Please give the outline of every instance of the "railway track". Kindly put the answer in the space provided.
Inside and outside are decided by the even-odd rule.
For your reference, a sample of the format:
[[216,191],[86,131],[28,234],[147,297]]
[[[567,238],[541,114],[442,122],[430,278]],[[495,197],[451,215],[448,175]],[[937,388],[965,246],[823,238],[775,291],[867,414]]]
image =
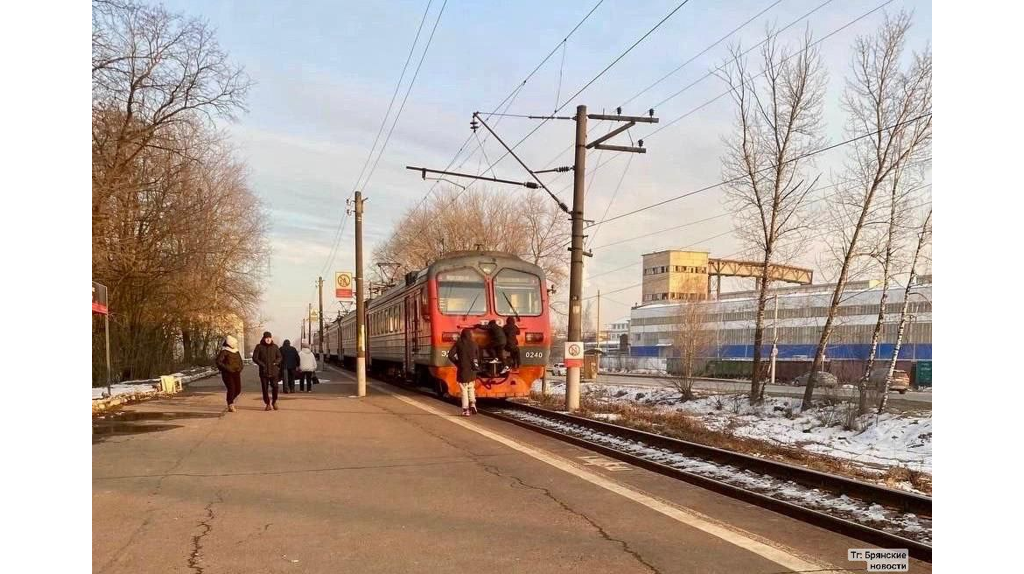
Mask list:
[[509,401],[502,405],[482,409],[481,413],[661,474],[691,483],[884,548],[906,548],[915,559],[931,562],[931,497],[888,488],[800,467],[659,435],[604,422]]
[[[906,549],[913,558],[931,563],[932,497],[879,486],[839,476],[586,418],[515,402],[508,401],[480,409],[481,414],[519,426],[648,470],[702,487],[883,548]],[[374,377],[378,381],[437,398],[433,392],[403,383]]]

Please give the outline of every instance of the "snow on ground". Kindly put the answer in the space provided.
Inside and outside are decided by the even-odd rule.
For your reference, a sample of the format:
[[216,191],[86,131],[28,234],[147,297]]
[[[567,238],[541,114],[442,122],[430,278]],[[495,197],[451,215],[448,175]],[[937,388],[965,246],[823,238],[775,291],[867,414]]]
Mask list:
[[596,431],[577,425],[554,420],[516,410],[505,410],[503,414],[573,435],[697,475],[707,477],[808,508],[848,518],[865,525],[931,544],[931,518],[921,518],[913,514],[882,506],[871,501],[806,487],[790,481],[732,466],[685,455]]
[[[111,385],[109,397],[115,397],[135,395],[139,396],[158,393],[160,386],[160,378],[136,381],[128,381]],[[205,369],[192,369],[187,373],[175,373],[169,376],[174,377],[184,384],[216,374],[218,370],[211,368]],[[92,400],[108,398],[107,387],[93,387],[92,392]]]
[[[706,396],[682,403],[674,389],[633,387],[625,385],[594,387],[583,385],[583,392],[594,400],[633,402],[659,409],[673,410],[696,416],[709,429],[794,447],[859,463],[866,468],[875,469],[893,466],[901,466],[932,474],[932,419],[930,415],[919,415],[886,413],[879,415],[871,413],[854,418],[847,413],[854,405],[845,402],[832,406],[820,404],[804,412],[798,412],[802,399],[782,397],[767,397],[762,405],[750,405],[744,394],[723,394]],[[552,393],[564,393],[564,383],[548,383]],[[533,389],[539,391],[539,384]]]

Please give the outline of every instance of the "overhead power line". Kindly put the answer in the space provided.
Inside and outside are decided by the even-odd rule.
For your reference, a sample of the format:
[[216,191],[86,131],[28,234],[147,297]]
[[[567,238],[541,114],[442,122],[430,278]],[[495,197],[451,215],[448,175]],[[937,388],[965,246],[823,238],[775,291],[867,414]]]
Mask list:
[[[684,245],[677,249],[682,250],[690,248],[734,232],[731,228],[728,231]],[[616,269],[589,277],[588,280],[598,276],[624,270],[641,264],[643,261],[632,263]],[[642,282],[623,287],[615,290],[602,292],[601,296],[603,297],[607,294],[616,293],[640,286]],[[825,232],[802,238],[801,241],[805,241],[815,239],[819,239],[834,232],[830,230]],[[920,203],[909,208],[911,210],[918,209],[931,203],[932,202],[929,201]],[[721,258],[726,259],[738,256],[744,252],[742,250]],[[923,189],[931,186],[933,184],[925,184],[915,189]],[[596,298],[597,294],[583,298],[585,300]]]
[[387,145],[404,109],[429,49],[438,26],[447,4],[447,0],[445,0],[442,5],[435,20],[433,27],[424,49],[418,62],[417,67],[410,82],[407,87],[403,100],[396,115],[374,164],[362,185],[361,189],[365,189],[368,185],[386,149]]
[[[417,44],[433,0],[428,0],[412,44],[389,103],[386,112],[383,117],[374,141],[361,169],[357,177],[356,182],[350,194],[357,189],[374,154],[375,150],[389,118]],[[346,209],[340,220],[335,232],[330,252],[321,271],[321,276],[332,265],[348,214]]]
[[701,56],[709,51],[755,20],[763,15],[783,1],[781,0],[776,0],[765,8],[735,28],[715,42],[706,47],[701,51],[684,62],[654,82],[638,92],[621,104],[624,107],[665,80],[674,75]]
[[[733,215],[731,212],[725,212],[698,220],[688,222],[640,235],[634,236],[593,247],[592,250],[597,250],[622,244],[676,230]],[[858,181],[856,177],[820,187],[815,190],[820,191],[837,188],[844,185]],[[816,203],[837,197],[842,194],[842,190],[837,192],[819,197],[806,202],[807,205]],[[931,162],[930,158],[909,163],[908,166],[924,164]]]
[[[565,101],[555,109],[552,115],[545,117],[530,131],[513,145],[494,162],[489,165],[488,169],[492,168],[506,158],[524,142],[531,137],[555,115],[564,108],[614,66],[667,21],[680,9],[690,1],[685,0],[674,8],[629,47],[620,54],[609,64]],[[465,192],[474,182],[470,182],[456,197]]]
[[[493,116],[508,117],[507,113],[498,113],[504,105],[506,112],[510,107],[515,99],[528,82],[559,49],[563,46],[603,3],[604,0],[599,0],[559,43],[555,45],[552,49],[516,87],[487,115],[487,120]],[[473,139],[473,134],[470,134],[446,166],[445,171],[451,169],[465,148]],[[439,182],[435,182],[424,195],[413,211],[414,214],[433,193]],[[456,169],[461,168],[480,148],[479,144],[459,165]],[[479,173],[483,173],[488,170],[493,171],[493,167],[497,162],[489,163],[488,168]],[[490,136],[489,134],[483,138],[484,143]]]
[[[685,198],[693,196],[719,187],[744,180],[749,175],[742,175],[676,196],[602,220],[591,225],[592,226],[617,220]],[[875,135],[884,131],[894,129],[902,125],[916,122],[931,117],[932,113],[928,112],[917,117],[872,131],[825,147],[810,151],[785,161],[783,165],[823,153]],[[778,168],[773,165],[754,172],[757,174]]]
[[[814,47],[890,4],[894,0],[887,0],[870,10],[851,20],[824,36],[811,43],[809,47]],[[668,122],[646,135],[645,139],[649,138],[713,103],[728,95],[731,90],[727,90]],[[657,107],[680,95],[705,79],[724,69],[724,65],[709,72],[700,78],[655,105]],[[807,17],[834,0],[828,0],[778,31],[781,32]],[[765,43],[768,39],[765,39],[740,54],[741,57]],[[795,52],[779,62],[781,63],[800,54],[800,52]],[[768,70],[762,70],[757,76],[764,75]]]

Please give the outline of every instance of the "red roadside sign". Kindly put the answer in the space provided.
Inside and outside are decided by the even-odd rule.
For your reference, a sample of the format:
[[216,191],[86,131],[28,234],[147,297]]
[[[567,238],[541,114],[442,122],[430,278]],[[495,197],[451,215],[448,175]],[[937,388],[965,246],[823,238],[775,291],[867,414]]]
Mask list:
[[97,282],[93,281],[92,284],[92,312],[105,315],[108,314],[108,308],[107,287]]

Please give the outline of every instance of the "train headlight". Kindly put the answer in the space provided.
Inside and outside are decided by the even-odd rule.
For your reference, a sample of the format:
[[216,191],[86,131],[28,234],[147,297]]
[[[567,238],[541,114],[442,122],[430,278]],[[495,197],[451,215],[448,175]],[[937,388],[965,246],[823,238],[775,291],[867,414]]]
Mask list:
[[543,333],[533,332],[527,332],[525,335],[525,343],[539,343],[543,342],[544,338]]
[[452,342],[452,343],[457,341],[459,337],[459,332],[442,332],[442,341],[447,342]]

